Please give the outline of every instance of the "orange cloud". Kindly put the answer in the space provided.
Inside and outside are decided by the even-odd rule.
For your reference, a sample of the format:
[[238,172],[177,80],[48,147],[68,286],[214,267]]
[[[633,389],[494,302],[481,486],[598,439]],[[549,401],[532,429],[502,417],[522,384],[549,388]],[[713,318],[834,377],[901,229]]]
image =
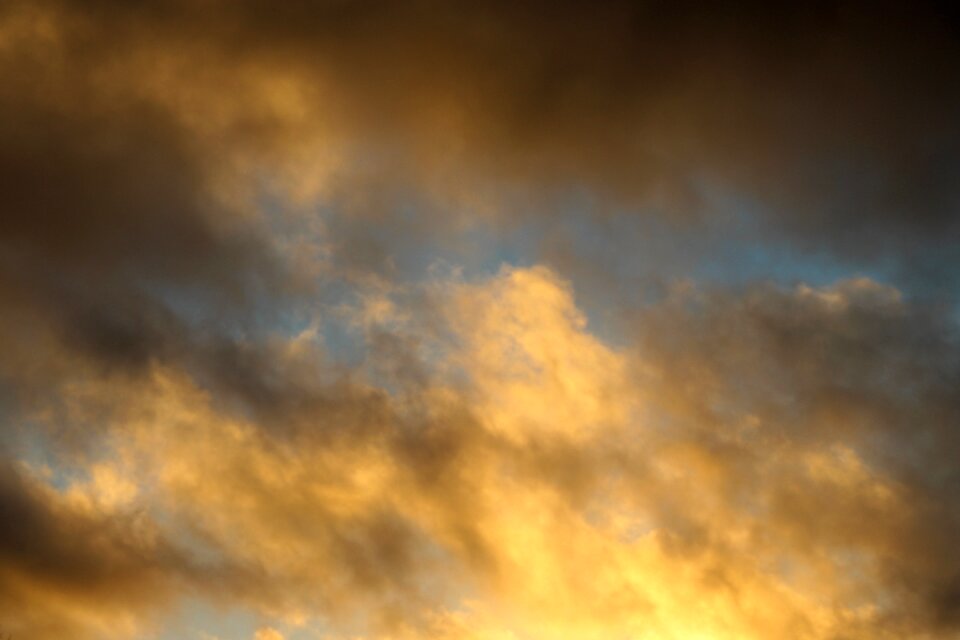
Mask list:
[[[317,401],[274,420],[295,420],[295,428],[229,412],[185,374],[160,366],[114,401],[109,452],[87,470],[89,479],[64,490],[32,489],[66,523],[75,522],[80,540],[95,534],[89,519],[139,512],[143,521],[115,563],[139,590],[163,588],[171,599],[183,588],[300,625],[321,621],[349,635],[352,629],[393,636],[604,638],[619,634],[648,638],[876,637],[880,631],[918,636],[937,612],[925,613],[914,581],[950,580],[938,510],[946,507],[934,490],[865,449],[867,432],[899,438],[895,416],[864,431],[856,426],[889,400],[862,375],[828,366],[835,351],[808,351],[807,338],[847,351],[872,339],[870,331],[848,330],[862,321],[888,338],[883,352],[860,351],[869,370],[882,358],[887,376],[910,371],[896,340],[911,340],[915,312],[865,281],[824,289],[758,290],[742,298],[677,299],[641,320],[643,351],[616,350],[591,335],[566,283],[540,268],[504,270],[487,281],[431,285],[429,309],[448,329],[420,336],[424,385],[390,393],[357,379],[351,386],[313,388]],[[121,606],[134,591],[105,574],[103,606]],[[142,622],[120,618],[107,637],[131,637],[153,618],[147,597]],[[72,386],[78,403],[117,392],[92,380]],[[398,329],[422,327],[397,299]],[[827,386],[853,384],[856,401],[827,392]],[[782,342],[794,322],[804,322],[799,343]],[[19,629],[35,628],[29,619],[9,610]],[[778,401],[780,376],[788,376],[789,397]],[[702,321],[712,328],[691,333],[688,323]],[[767,339],[781,341],[780,350],[755,345]],[[60,612],[64,624],[82,624]],[[692,316],[688,304],[705,305]]]

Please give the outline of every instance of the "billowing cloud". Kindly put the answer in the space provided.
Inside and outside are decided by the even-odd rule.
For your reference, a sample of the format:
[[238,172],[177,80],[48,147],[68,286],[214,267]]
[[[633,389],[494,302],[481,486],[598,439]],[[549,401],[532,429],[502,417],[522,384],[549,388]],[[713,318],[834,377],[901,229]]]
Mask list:
[[[453,637],[674,637],[695,634],[713,638],[949,637],[957,627],[953,593],[959,569],[951,559],[959,513],[949,489],[955,481],[952,385],[956,378],[956,345],[937,311],[910,306],[893,290],[866,280],[845,281],[827,289],[760,287],[742,294],[683,291],[636,321],[642,337],[635,349],[616,351],[590,335],[566,285],[543,268],[505,271],[485,283],[447,282],[429,286],[430,305],[404,310],[397,297],[395,335],[417,345],[422,383],[392,392],[358,381],[313,387],[309,401],[271,419],[293,421],[297,427],[280,428],[266,417],[233,414],[184,374],[160,367],[110,401],[117,385],[80,380],[71,386],[72,403],[106,402],[112,407],[108,453],[68,490],[39,485],[32,494],[90,509],[136,509],[152,536],[134,538],[130,562],[114,544],[99,552],[98,572],[114,566],[143,589],[159,580],[169,594],[196,592],[299,625],[321,620],[345,632],[431,637],[462,627]],[[101,536],[70,519],[36,527],[76,527],[77,546]],[[108,572],[121,604],[135,592]],[[39,546],[35,552],[48,564],[61,552]],[[20,480],[13,505],[31,495]],[[435,317],[432,323],[411,320],[422,312]],[[126,637],[122,625],[103,637]],[[61,599],[70,583],[54,582]]]

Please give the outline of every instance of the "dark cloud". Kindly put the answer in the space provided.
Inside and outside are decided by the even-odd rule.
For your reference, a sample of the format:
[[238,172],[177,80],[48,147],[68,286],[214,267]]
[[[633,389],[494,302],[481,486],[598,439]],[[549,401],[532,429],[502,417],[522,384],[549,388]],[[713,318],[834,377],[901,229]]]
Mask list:
[[0,55],[0,73],[5,79],[0,92],[0,292],[6,314],[0,323],[0,341],[7,356],[0,372],[12,404],[55,387],[56,370],[91,363],[94,368],[131,373],[142,372],[151,362],[185,358],[210,344],[261,331],[278,302],[302,286],[281,265],[263,222],[246,217],[216,193],[206,153],[170,110],[137,95],[132,78],[114,78],[104,68],[111,60],[89,52],[82,21],[62,25],[37,5],[12,5],[4,9],[4,45]]
[[[44,492],[36,481],[27,479],[5,462],[0,473],[0,510],[5,524],[0,531],[0,561],[3,571],[0,587],[5,630],[11,633],[27,632],[40,638],[53,638],[75,633],[80,637],[96,637],[96,619],[101,616],[108,622],[125,608],[137,610],[154,607],[169,596],[183,559],[162,540],[152,540],[148,524],[138,523],[136,514],[109,517],[65,503]],[[63,606],[64,600],[88,609],[89,628],[68,606]]]
[[[142,56],[149,66],[172,52],[192,57],[195,69],[209,69],[208,85],[230,90],[230,77],[257,68],[288,76],[309,95],[308,106],[332,118],[350,142],[367,191],[411,185],[425,194],[497,190],[560,197],[580,187],[596,194],[602,208],[655,210],[679,220],[710,214],[719,199],[734,199],[738,207],[760,210],[758,224],[810,247],[827,247],[852,260],[907,253],[914,257],[939,244],[939,261],[954,258],[940,240],[955,232],[960,135],[954,115],[960,102],[956,12],[940,3],[815,2],[795,8],[745,2],[709,8],[680,3],[403,3],[370,2],[270,3],[119,3],[106,1],[39,3],[61,14],[70,58],[60,63],[79,70],[124,56]],[[230,135],[258,145],[284,129],[249,104]],[[120,83],[135,94],[139,79],[135,70]],[[189,72],[171,81],[190,88]]]
[[[374,147],[381,158],[395,157],[390,172],[416,180],[442,179],[479,189],[483,176],[520,189],[561,190],[580,186],[628,207],[655,207],[682,218],[708,208],[717,191],[763,208],[760,223],[846,254],[871,256],[903,251],[955,231],[960,134],[954,121],[960,97],[957,15],[943,4],[819,2],[790,7],[748,2],[709,8],[681,3],[429,3],[334,2],[316,3],[208,3],[200,7],[164,3],[131,5],[102,2],[68,8],[113,33],[101,46],[110,54],[120,54],[140,37],[198,50],[212,66],[232,56],[299,72],[304,83],[318,82],[328,90],[321,94],[357,138]],[[451,189],[450,185],[427,184],[424,189]]]

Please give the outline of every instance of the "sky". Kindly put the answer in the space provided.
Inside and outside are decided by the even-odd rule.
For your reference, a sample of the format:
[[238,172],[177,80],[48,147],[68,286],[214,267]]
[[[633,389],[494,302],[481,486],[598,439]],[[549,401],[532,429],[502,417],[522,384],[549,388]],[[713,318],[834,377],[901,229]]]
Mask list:
[[467,0],[12,0],[0,4],[0,635],[27,640],[955,640],[960,633],[960,16],[948,2],[758,2]]

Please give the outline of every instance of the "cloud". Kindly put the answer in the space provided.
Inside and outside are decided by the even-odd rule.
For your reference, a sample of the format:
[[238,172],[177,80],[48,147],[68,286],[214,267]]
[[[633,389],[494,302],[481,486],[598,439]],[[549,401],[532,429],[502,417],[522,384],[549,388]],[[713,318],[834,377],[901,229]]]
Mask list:
[[186,570],[187,561],[162,535],[150,520],[134,510],[110,510],[59,494],[42,481],[13,467],[5,460],[0,488],[0,506],[7,524],[0,535],[0,553],[3,569],[0,584],[4,603],[0,610],[5,632],[42,639],[68,636],[77,638],[134,637],[143,628],[141,615],[170,600],[176,591],[180,573]]
[[254,636],[254,640],[284,640],[284,637],[281,633],[274,629],[269,627],[263,627],[265,628],[258,629]]
[[958,629],[957,499],[957,318],[947,305],[858,276],[824,286],[751,283],[738,289],[682,287],[629,313],[620,299],[608,310],[630,333],[618,344],[599,335],[563,275],[539,266],[405,282],[397,256],[429,256],[436,247],[462,253],[477,222],[505,228],[531,218],[547,228],[572,194],[586,194],[592,222],[644,214],[688,229],[715,223],[723,208],[749,209],[761,237],[825,250],[842,262],[889,260],[913,265],[924,283],[951,278],[958,152],[955,23],[939,8],[849,4],[777,11],[747,4],[708,10],[637,4],[379,3],[137,3],[40,0],[0,8],[0,349],[0,509],[14,526],[0,530],[0,623],[19,638],[131,638],[157,632],[176,603],[193,598],[342,637],[593,638],[948,638]]
[[[159,366],[123,389],[90,378],[70,385],[73,403],[109,400],[108,446],[85,480],[67,490],[11,484],[12,505],[37,494],[87,510],[137,508],[157,543],[107,546],[88,568],[83,553],[72,553],[78,575],[103,575],[102,607],[119,606],[137,593],[195,594],[300,624],[319,619],[341,633],[430,638],[444,630],[469,637],[605,637],[625,633],[658,639],[698,633],[720,638],[949,637],[955,628],[952,591],[959,568],[951,560],[958,518],[952,492],[956,439],[953,430],[956,341],[947,318],[867,279],[844,281],[828,288],[759,286],[744,292],[688,290],[637,317],[637,346],[615,350],[591,336],[566,284],[544,268],[506,270],[484,282],[439,282],[424,291],[431,304],[407,309],[403,292],[391,294],[401,318],[392,330],[417,349],[423,382],[387,393],[362,377],[337,385],[338,403],[322,381],[304,392],[319,399],[271,416],[232,413],[187,373]],[[37,563],[21,570],[40,581],[44,566],[58,567],[59,530],[70,525],[81,550],[100,537],[71,519],[37,528]],[[147,597],[139,625],[167,605]],[[8,615],[24,630],[36,624],[12,610]],[[436,331],[413,317],[433,315]],[[73,593],[59,577],[56,593]],[[128,637],[122,625],[106,637]],[[516,401],[517,411],[497,411]]]
[[[828,249],[842,259],[875,261],[889,255],[925,260],[923,273],[943,273],[941,261],[953,255],[940,239],[956,229],[958,136],[954,115],[960,95],[951,81],[958,63],[954,15],[933,2],[905,8],[895,3],[845,3],[793,9],[746,2],[713,9],[616,2],[593,8],[575,4],[413,3],[399,7],[375,1],[296,4],[280,10],[265,2],[213,3],[188,11],[182,5],[52,2],[37,2],[33,11],[11,9],[5,42],[15,68],[7,73],[22,86],[37,73],[47,77],[54,97],[79,84],[79,102],[107,114],[125,101],[143,105],[143,121],[172,119],[171,140],[193,140],[198,158],[217,158],[220,169],[243,166],[280,179],[282,198],[300,202],[310,194],[351,214],[336,223],[364,237],[339,255],[346,261],[359,261],[358,245],[377,254],[375,238],[352,220],[375,212],[381,224],[390,224],[382,212],[413,201],[436,211],[427,228],[464,215],[493,214],[555,206],[577,189],[591,193],[599,210],[629,210],[679,221],[731,214],[724,206],[758,213],[757,225],[809,249]],[[395,241],[412,230],[409,223],[394,228]],[[65,59],[78,74],[66,74]]]
[[[948,560],[947,545],[958,520],[952,490],[956,477],[951,457],[958,447],[953,418],[960,408],[947,391],[956,381],[957,332],[948,312],[905,303],[894,290],[860,278],[817,290],[802,286],[790,291],[764,286],[732,298],[719,292],[681,296],[649,315],[641,323],[646,364],[665,373],[655,396],[676,419],[671,429],[691,428],[688,438],[698,452],[693,461],[712,473],[708,486],[725,488],[727,501],[747,501],[761,528],[786,537],[779,543],[799,553],[795,563],[813,570],[828,569],[828,582],[852,582],[852,593],[887,592],[891,607],[878,613],[891,633],[919,634],[921,629],[939,628],[949,618],[943,594],[949,592],[958,568]],[[692,524],[694,541],[707,534]]]

